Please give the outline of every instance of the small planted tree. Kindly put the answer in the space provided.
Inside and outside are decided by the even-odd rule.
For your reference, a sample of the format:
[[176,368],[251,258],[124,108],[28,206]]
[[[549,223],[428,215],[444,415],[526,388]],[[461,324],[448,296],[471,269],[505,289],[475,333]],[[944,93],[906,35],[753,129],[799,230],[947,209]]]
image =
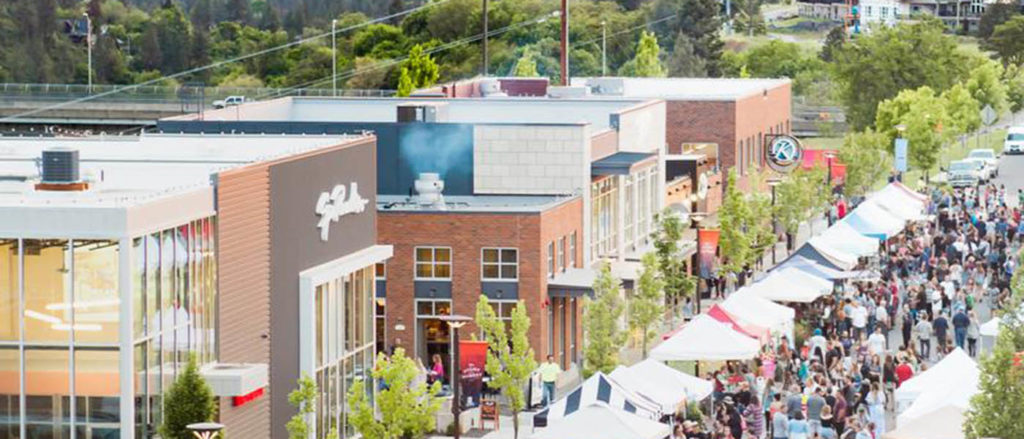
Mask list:
[[531,373],[537,368],[533,350],[529,344],[528,334],[530,326],[530,320],[523,301],[518,302],[512,312],[511,329],[507,331],[504,323],[495,313],[486,296],[481,296],[476,308],[476,322],[481,329],[488,344],[488,349],[485,370],[491,378],[487,386],[501,392],[505,397],[513,416],[514,437],[518,438],[519,426],[519,413],[527,406],[523,390],[529,382]]
[[419,372],[415,362],[406,356],[404,349],[398,348],[390,358],[379,353],[372,377],[386,384],[385,388],[377,393],[376,400],[380,415],[376,416],[375,410],[368,394],[367,383],[360,379],[356,380],[348,392],[347,399],[350,410],[348,418],[353,427],[366,439],[393,439],[418,438],[435,429],[435,416],[441,406],[441,399],[437,396],[440,391],[440,383],[436,382],[430,386],[425,383],[415,383]]
[[730,170],[728,176],[728,182],[722,205],[718,212],[720,225],[720,235],[719,246],[722,259],[721,269],[727,273],[738,273],[743,270],[746,262],[750,259],[751,245],[751,238],[747,224],[750,220],[751,212],[744,194],[737,186],[735,171]]
[[629,323],[632,330],[640,333],[643,358],[647,357],[649,341],[655,336],[654,325],[661,320],[664,313],[664,289],[666,285],[659,271],[657,256],[653,253],[646,253],[642,259],[642,271],[638,280],[636,290],[629,302]]
[[159,428],[159,433],[162,438],[171,439],[192,439],[193,435],[186,427],[191,423],[209,422],[213,420],[217,412],[216,399],[211,388],[200,375],[195,357],[189,359],[184,371],[178,376],[165,395],[163,424]]
[[682,240],[684,231],[688,227],[679,216],[668,209],[658,216],[656,229],[652,234],[653,243],[661,275],[665,283],[664,294],[675,310],[680,298],[684,298],[693,294],[696,284],[694,277],[688,273],[685,259],[682,255],[682,250],[679,244]]
[[[307,375],[303,375],[297,382],[297,388],[288,394],[288,399],[289,403],[298,409],[298,413],[291,418],[286,425],[289,439],[308,439],[313,432],[313,430],[309,423],[310,419],[315,413],[315,403],[318,392],[317,386],[313,379]],[[332,426],[327,436],[328,439],[337,439],[338,434],[336,426]]]
[[587,300],[585,308],[584,323],[586,338],[584,353],[585,362],[584,367],[584,375],[588,377],[596,372],[610,373],[619,363],[619,350],[625,340],[626,335],[621,329],[620,321],[623,311],[622,301],[620,297],[621,281],[611,274],[610,266],[607,262],[603,262],[593,286],[595,298]]

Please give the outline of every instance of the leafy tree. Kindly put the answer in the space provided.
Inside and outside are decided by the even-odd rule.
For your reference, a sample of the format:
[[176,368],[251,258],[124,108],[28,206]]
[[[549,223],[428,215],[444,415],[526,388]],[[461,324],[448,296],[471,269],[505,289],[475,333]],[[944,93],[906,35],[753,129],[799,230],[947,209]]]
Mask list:
[[948,90],[942,93],[941,98],[945,101],[946,111],[949,117],[949,122],[948,127],[951,134],[958,135],[972,132],[978,129],[981,124],[980,110],[981,106],[964,85],[958,83]]
[[665,283],[664,294],[668,300],[672,302],[674,308],[680,298],[687,297],[694,293],[696,286],[696,281],[693,276],[689,274],[685,260],[682,254],[682,249],[679,244],[682,240],[687,226],[679,215],[671,210],[667,209],[658,216],[655,230],[651,236],[658,262],[658,268]]
[[97,83],[103,83],[124,84],[129,82],[131,78],[128,72],[122,53],[117,49],[116,42],[112,37],[105,35],[95,36],[97,40],[94,49],[94,69]]
[[142,64],[144,70],[159,70],[163,62],[161,48],[157,29],[154,27],[150,27],[142,34]]
[[651,252],[645,254],[642,258],[642,270],[637,281],[637,287],[629,301],[628,308],[629,325],[632,330],[640,333],[643,359],[647,357],[648,349],[648,344],[655,335],[654,325],[661,320],[664,314],[665,291],[666,283],[660,272],[658,258],[655,253]]
[[[972,70],[971,71],[966,82],[966,87],[968,91],[978,102],[981,108],[989,104],[999,114],[1006,108],[1006,89],[1001,80],[1003,73],[1003,68],[997,62],[986,60]],[[1021,23],[1024,24],[1024,18]]]
[[845,193],[850,196],[862,196],[867,194],[875,188],[878,183],[885,180],[892,166],[892,157],[889,151],[888,136],[870,129],[860,132],[852,132],[847,134],[839,151],[839,159],[846,167],[844,186]]
[[347,401],[350,408],[349,421],[365,439],[401,439],[409,437],[420,437],[426,433],[435,429],[435,416],[441,406],[442,400],[437,396],[441,387],[439,381],[428,387],[425,383],[414,384],[419,373],[416,363],[405,355],[404,349],[398,348],[392,356],[388,357],[382,353],[378,355],[372,377],[386,384],[385,388],[377,392],[375,400],[380,414],[378,418],[369,395],[372,391],[362,379],[357,379],[348,392]]
[[904,136],[908,141],[908,158],[911,166],[928,171],[937,164],[938,155],[947,137],[942,128],[948,121],[944,100],[937,96],[931,88],[925,86],[914,90],[903,90],[895,98],[882,101],[878,107],[876,126],[878,131],[887,135],[890,144],[897,137],[897,125],[905,126]]
[[659,57],[660,50],[657,42],[657,38],[651,33],[644,31],[641,35],[640,39],[637,45],[636,56],[621,67],[619,73],[624,76],[639,77],[661,77],[665,76],[664,68],[661,64]]
[[747,203],[745,195],[737,186],[735,170],[729,170],[727,185],[723,201],[718,213],[720,225],[719,253],[722,260],[720,268],[727,273],[738,273],[743,270],[747,261],[751,259],[751,238],[748,234],[747,225],[750,221],[751,216],[750,207]]
[[586,340],[584,352],[584,376],[588,377],[596,372],[610,373],[619,363],[619,350],[625,340],[626,335],[621,331],[620,322],[623,312],[623,305],[620,297],[621,281],[612,275],[609,263],[602,262],[593,286],[595,298],[586,300],[584,319],[585,334]]
[[767,26],[763,17],[760,11],[761,4],[761,0],[740,0],[733,4],[735,5],[733,10],[735,27],[736,31],[747,33],[749,37],[758,34],[764,34],[767,30]]
[[179,72],[185,70],[189,66],[188,53],[191,46],[191,35],[192,29],[191,24],[178,4],[172,2],[154,11],[152,15],[152,26],[155,28],[160,49],[161,61],[159,68],[165,75]]
[[312,428],[309,424],[309,420],[315,413],[318,391],[316,383],[309,376],[304,374],[297,382],[298,387],[288,394],[288,399],[289,403],[299,409],[297,413],[291,418],[286,425],[289,439],[307,439],[313,433]]
[[960,80],[966,73],[967,57],[958,46],[955,38],[943,34],[943,25],[935,20],[926,19],[915,23],[901,23],[893,27],[882,27],[869,34],[847,42],[834,54],[833,71],[835,79],[840,88],[840,96],[848,120],[854,129],[861,130],[876,121],[875,113],[880,102],[893,98],[903,90],[927,86],[934,90],[945,90]]
[[532,51],[524,51],[523,55],[517,60],[513,76],[520,77],[535,77],[539,76],[537,69],[537,63],[534,58],[534,55]]
[[1010,110],[1014,113],[1024,110],[1024,69],[1017,65],[1012,65],[1007,67],[1004,73],[1004,81],[1006,85],[1008,102]]
[[996,27],[1019,15],[1021,11],[1019,5],[1011,3],[996,2],[987,5],[978,23],[978,28],[977,37],[983,40],[988,40],[992,35]]
[[487,386],[499,391],[505,396],[513,416],[514,437],[518,437],[519,427],[519,413],[527,406],[523,390],[529,383],[531,374],[537,367],[533,350],[529,344],[528,334],[531,323],[523,301],[518,301],[512,312],[511,327],[507,331],[505,324],[496,314],[487,297],[481,294],[476,311],[476,322],[488,343],[488,349],[485,370],[491,378]]
[[831,62],[834,60],[836,52],[843,46],[846,41],[846,32],[844,26],[836,26],[831,29],[826,36],[824,43],[819,52],[819,58],[825,62]]
[[243,24],[249,23],[250,16],[249,13],[249,0],[228,0],[225,5],[226,9],[226,14],[229,20]]
[[439,76],[438,66],[429,54],[425,54],[421,45],[418,44],[413,46],[409,53],[408,57],[403,63],[402,70],[408,70],[408,74],[415,88],[418,89],[428,87],[435,84]]
[[416,89],[411,76],[407,68],[403,67],[401,70],[400,76],[396,93],[396,97],[406,97],[411,95]]
[[707,76],[706,62],[696,54],[692,39],[681,32],[676,35],[672,51],[666,62],[667,66],[668,74],[673,77],[690,77],[694,78]]
[[164,411],[163,422],[159,428],[159,433],[162,438],[173,439],[191,439],[194,435],[186,428],[188,424],[212,421],[217,414],[217,401],[212,390],[199,373],[199,369],[194,355],[189,360],[184,370],[174,381],[164,397]]

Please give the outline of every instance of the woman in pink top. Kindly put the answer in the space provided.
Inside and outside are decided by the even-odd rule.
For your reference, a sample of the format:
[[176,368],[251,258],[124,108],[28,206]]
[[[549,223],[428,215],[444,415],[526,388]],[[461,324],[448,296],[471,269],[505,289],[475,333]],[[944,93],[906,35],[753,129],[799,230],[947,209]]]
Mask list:
[[430,382],[432,383],[436,381],[443,381],[445,377],[445,373],[444,369],[443,362],[439,354],[434,354],[432,357],[432,365],[431,369],[429,373]]

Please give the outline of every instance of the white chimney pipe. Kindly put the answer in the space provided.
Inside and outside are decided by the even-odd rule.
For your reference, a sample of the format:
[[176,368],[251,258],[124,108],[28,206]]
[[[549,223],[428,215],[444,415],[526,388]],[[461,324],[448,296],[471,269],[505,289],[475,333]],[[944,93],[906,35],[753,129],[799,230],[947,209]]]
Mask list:
[[414,186],[417,193],[417,202],[421,208],[430,208],[438,210],[446,210],[446,205],[442,194],[444,187],[444,181],[440,177],[438,173],[419,173],[419,179],[414,182]]

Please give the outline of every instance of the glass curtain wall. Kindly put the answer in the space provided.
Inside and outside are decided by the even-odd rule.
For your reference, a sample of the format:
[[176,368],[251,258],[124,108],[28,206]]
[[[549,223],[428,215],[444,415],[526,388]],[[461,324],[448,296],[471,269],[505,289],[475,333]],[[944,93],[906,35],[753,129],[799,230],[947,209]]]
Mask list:
[[133,239],[132,281],[134,318],[133,322],[135,370],[135,413],[136,437],[144,438],[154,436],[162,418],[162,395],[192,355],[202,365],[216,361],[215,331],[216,299],[215,218],[206,218]]
[[592,200],[591,211],[591,234],[592,238],[591,253],[594,260],[615,255],[618,250],[617,246],[618,216],[619,203],[617,199],[618,179],[613,177],[603,179],[592,184],[591,194]]
[[375,283],[374,266],[369,266],[315,287],[316,336],[316,379],[318,388],[316,429],[318,437],[323,438],[333,429],[337,429],[339,438],[354,437],[355,432],[348,420],[347,393],[356,380],[364,380],[368,396],[372,399],[374,387],[370,373],[374,364],[375,346],[375,308],[374,293]]

